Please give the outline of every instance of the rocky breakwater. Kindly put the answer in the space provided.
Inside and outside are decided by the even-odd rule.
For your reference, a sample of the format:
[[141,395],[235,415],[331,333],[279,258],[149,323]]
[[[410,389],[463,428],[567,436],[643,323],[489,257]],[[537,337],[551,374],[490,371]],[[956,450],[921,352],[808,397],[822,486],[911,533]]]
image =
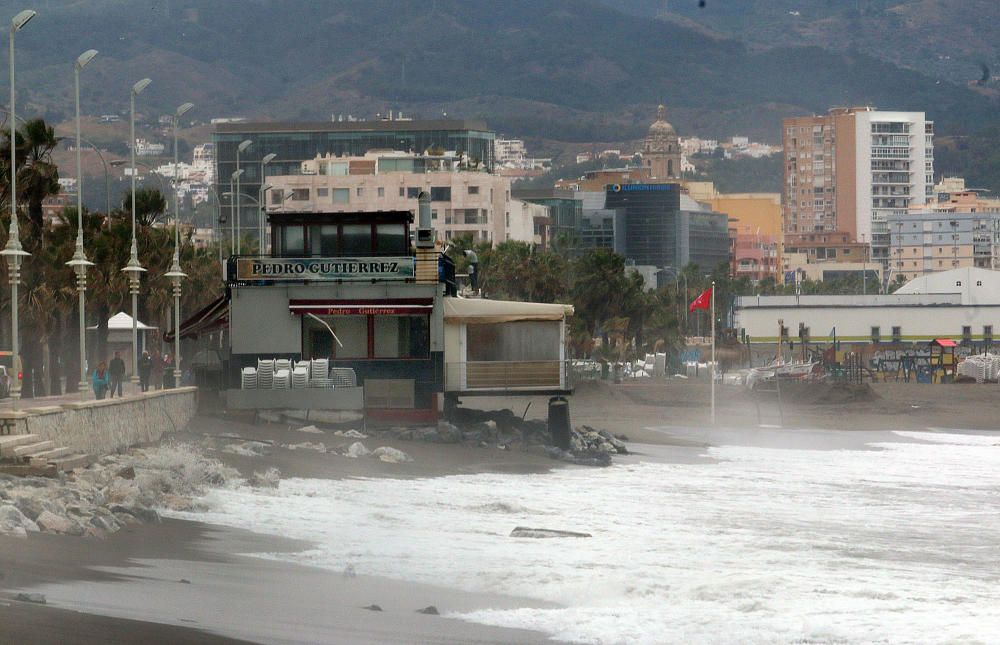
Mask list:
[[606,430],[599,430],[585,425],[570,429],[570,447],[567,451],[554,446],[546,422],[542,420],[525,420],[509,410],[486,411],[459,409],[451,422],[441,420],[436,427],[398,428],[387,431],[398,439],[436,443],[462,444],[503,450],[520,449],[542,452],[552,458],[580,465],[597,466],[610,466],[613,455],[629,453],[625,442],[629,439],[623,435],[616,436]]
[[[201,496],[207,488],[234,485],[242,482],[236,470],[200,455],[196,449],[186,445],[163,445],[152,448],[137,449],[104,458],[91,466],[63,474],[58,478],[0,475],[0,534],[25,537],[34,531],[101,538],[128,525],[160,522],[157,507],[178,510],[196,510],[197,504],[194,499]],[[270,483],[265,476],[260,483]]]

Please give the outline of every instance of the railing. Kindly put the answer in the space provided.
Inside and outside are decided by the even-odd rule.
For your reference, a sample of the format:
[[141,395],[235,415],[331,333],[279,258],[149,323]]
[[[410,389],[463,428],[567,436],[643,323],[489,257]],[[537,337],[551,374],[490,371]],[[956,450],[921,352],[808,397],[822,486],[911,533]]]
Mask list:
[[505,391],[519,391],[564,389],[571,388],[569,362],[557,360],[542,360],[540,361],[480,361],[450,362],[445,365],[445,390],[452,391],[498,390]]

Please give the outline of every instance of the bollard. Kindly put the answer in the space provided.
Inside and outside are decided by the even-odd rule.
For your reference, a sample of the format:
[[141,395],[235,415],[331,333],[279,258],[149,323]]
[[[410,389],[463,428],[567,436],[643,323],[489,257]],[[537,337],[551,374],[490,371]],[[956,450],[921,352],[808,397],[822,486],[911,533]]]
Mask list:
[[570,441],[570,421],[568,401],[564,397],[556,396],[549,399],[548,416],[548,427],[553,445],[563,450],[569,450],[571,446]]

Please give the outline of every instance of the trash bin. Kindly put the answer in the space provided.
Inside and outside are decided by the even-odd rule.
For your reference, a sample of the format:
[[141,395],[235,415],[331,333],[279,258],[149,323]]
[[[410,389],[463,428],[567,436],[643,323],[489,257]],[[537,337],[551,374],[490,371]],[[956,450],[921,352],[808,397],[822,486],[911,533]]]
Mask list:
[[570,450],[570,422],[568,400],[564,397],[558,396],[550,398],[548,410],[548,427],[551,437],[553,445],[561,449],[566,450]]
[[601,362],[601,380],[608,380],[610,373],[610,365],[606,362]]

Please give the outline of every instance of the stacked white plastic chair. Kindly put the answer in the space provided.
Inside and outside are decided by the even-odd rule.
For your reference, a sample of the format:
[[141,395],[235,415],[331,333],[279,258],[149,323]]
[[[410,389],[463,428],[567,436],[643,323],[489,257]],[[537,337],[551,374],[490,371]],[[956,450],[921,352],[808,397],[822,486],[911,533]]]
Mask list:
[[292,361],[288,359],[274,359],[274,367],[276,372],[279,370],[286,370],[290,372],[293,368]]
[[258,384],[257,369],[250,367],[242,368],[241,375],[241,389],[257,389]]
[[309,386],[309,366],[304,363],[298,363],[291,373],[291,387],[294,389],[303,389]]
[[289,389],[290,385],[290,371],[287,369],[277,369],[274,374],[273,381],[273,389]]
[[330,377],[333,382],[333,387],[356,387],[357,383],[356,378],[356,374],[352,368],[339,368],[335,367],[330,369]]
[[269,359],[267,360],[258,360],[257,373],[257,387],[260,389],[270,389],[273,387],[274,365],[273,359]]
[[333,381],[329,375],[329,359],[313,359],[309,365],[309,383],[311,387],[326,387],[324,388],[334,387]]

